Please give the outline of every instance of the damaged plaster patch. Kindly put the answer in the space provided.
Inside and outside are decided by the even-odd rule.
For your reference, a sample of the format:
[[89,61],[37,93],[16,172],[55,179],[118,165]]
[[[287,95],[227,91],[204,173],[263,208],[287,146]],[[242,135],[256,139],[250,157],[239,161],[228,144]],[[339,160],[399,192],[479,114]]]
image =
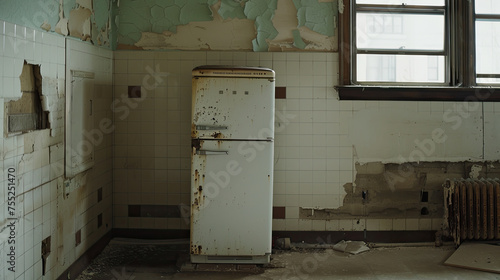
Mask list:
[[[71,35],[68,29],[68,24],[71,20],[74,32],[71,36],[79,38],[94,38],[94,44],[98,44],[99,40],[104,45],[111,46],[111,24],[107,24],[114,21],[114,9],[110,8],[119,0],[43,0],[39,1],[25,0],[18,0],[14,1],[1,1],[0,18],[13,24],[25,26],[31,28],[44,30],[48,32],[53,32],[65,36]],[[86,20],[79,17],[74,19],[71,18],[71,13],[74,9],[78,16],[81,12],[81,8],[92,15],[89,24]],[[92,36],[88,35],[92,33]]]
[[68,25],[69,31],[69,35],[75,37],[79,38],[84,41],[91,39],[91,24],[90,17],[92,13],[89,9],[81,7],[77,8],[78,9],[71,10]]
[[226,22],[222,17],[215,12],[219,8],[217,5],[212,7],[214,16],[212,21],[192,22],[177,27],[177,33],[166,31],[160,34],[151,32],[143,32],[139,41],[134,45],[145,49],[172,48],[176,49],[193,50],[205,49],[228,50],[234,49],[247,50],[252,50],[251,40],[255,37],[254,21],[246,19],[234,19]]
[[279,33],[274,39],[269,41],[269,51],[291,51],[299,49],[319,51],[333,51],[337,50],[337,41],[336,36],[328,36],[315,32],[304,26],[298,28],[297,10],[292,0],[278,0],[277,10],[272,20],[273,24]]
[[255,20],[255,25],[257,32],[256,38],[252,40],[253,50],[256,51],[268,51],[268,40],[274,39],[278,34],[278,32],[272,23],[272,19],[277,8],[277,0],[251,0],[246,3],[245,7],[244,12],[248,19]]
[[438,219],[442,218],[444,211],[443,204],[444,198],[443,185],[449,178],[467,178],[472,172],[475,178],[500,178],[500,170],[494,167],[497,162],[484,162],[480,163],[474,162],[415,162],[400,164],[390,163],[373,162],[364,164],[356,164],[356,178],[354,183],[346,183],[344,186],[345,196],[341,207],[335,208],[329,208],[299,207],[299,219],[317,219],[321,220],[350,219],[364,217],[386,219],[403,218],[427,218]]
[[51,29],[51,25],[46,21],[44,21],[40,27],[41,28],[46,31],[50,31]]
[[481,171],[484,168],[482,167],[484,166],[475,164],[471,166],[471,171],[469,173],[469,178],[474,179],[478,179]]
[[336,1],[331,0],[327,1],[306,1],[284,0],[278,0],[278,7],[272,21],[278,31],[278,35],[273,39],[269,40],[269,51],[287,51],[299,49],[319,51],[337,51],[337,39],[334,34],[337,11],[335,7]]
[[30,131],[44,129],[50,127],[47,116],[47,110],[43,105],[43,97],[42,77],[40,73],[40,65],[28,64],[25,60],[19,77],[22,95],[20,99],[13,100],[5,103],[5,117],[6,115],[4,126],[6,128],[5,135],[12,133],[25,133]]
[[120,44],[127,44],[132,45],[138,42],[142,37],[143,32],[149,32],[161,34],[162,32],[169,31],[173,33],[177,33],[177,27],[183,25],[189,24],[190,22],[207,21],[212,21],[212,12],[209,7],[206,0],[197,0],[193,1],[181,0],[172,1],[152,0],[146,4],[142,1],[121,1],[119,15],[119,28],[118,28]]
[[277,0],[277,8],[274,16],[272,22],[278,32],[277,36],[269,42],[269,50],[282,50],[287,48],[291,48],[294,40],[294,31],[297,30],[298,20],[296,16],[297,10],[293,4],[292,0]]
[[[337,51],[337,40],[333,33],[336,26],[337,4],[336,0],[295,1],[291,0],[221,0],[171,1],[149,0],[145,6],[143,1],[135,1],[128,0],[120,2],[118,35],[119,49],[139,48],[144,49],[223,50],[282,51],[297,50],[301,49],[315,51]],[[251,21],[255,28],[246,27]]]
[[59,20],[55,27],[55,32],[65,36],[69,35],[68,24],[68,19],[64,17],[64,10],[63,6],[64,0],[60,0],[59,9]]

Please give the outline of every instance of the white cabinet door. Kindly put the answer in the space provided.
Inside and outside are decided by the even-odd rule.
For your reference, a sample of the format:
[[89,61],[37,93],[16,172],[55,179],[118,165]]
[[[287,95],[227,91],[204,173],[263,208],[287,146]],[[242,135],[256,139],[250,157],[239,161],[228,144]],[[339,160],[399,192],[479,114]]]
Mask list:
[[192,162],[191,205],[191,255],[228,256],[260,256],[271,253],[273,159],[273,142],[263,141],[247,141],[201,140],[197,147],[193,148]]
[[94,148],[95,144],[93,138],[89,136],[94,128],[93,109],[94,79],[94,73],[79,71],[71,71],[71,84],[70,91],[67,97],[68,99],[66,111],[66,176],[71,177],[94,166]]
[[274,79],[256,78],[232,78],[194,77],[193,81],[192,138],[219,139],[266,139],[274,137]]

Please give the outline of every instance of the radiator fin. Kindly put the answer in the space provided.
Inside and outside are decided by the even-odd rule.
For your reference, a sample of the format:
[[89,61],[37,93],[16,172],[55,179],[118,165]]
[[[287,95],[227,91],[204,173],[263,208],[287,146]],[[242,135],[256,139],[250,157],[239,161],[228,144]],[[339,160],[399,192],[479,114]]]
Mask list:
[[467,179],[461,179],[459,180],[447,180],[444,185],[445,213],[443,228],[445,235],[453,238],[458,246],[463,240],[488,240],[500,238],[500,183],[499,179],[483,179],[479,180]]

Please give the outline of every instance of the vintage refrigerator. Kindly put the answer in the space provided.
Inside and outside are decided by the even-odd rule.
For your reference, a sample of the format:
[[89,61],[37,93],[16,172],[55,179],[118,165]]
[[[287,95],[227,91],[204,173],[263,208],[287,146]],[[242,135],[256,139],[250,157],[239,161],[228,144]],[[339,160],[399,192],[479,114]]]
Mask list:
[[256,67],[200,66],[192,70],[192,121],[191,134],[192,138],[190,255],[192,263],[269,263],[271,250],[273,178],[274,99],[275,73],[271,69]]

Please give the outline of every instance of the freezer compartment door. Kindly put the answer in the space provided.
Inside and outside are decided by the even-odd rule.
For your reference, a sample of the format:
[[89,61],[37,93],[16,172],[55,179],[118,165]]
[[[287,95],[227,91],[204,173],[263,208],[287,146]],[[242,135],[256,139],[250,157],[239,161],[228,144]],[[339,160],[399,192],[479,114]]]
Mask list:
[[273,159],[273,142],[263,141],[246,141],[202,140],[197,148],[193,148],[192,161],[191,202],[191,241],[190,254],[195,255],[220,256],[263,256],[271,253]]
[[193,97],[192,120],[192,138],[213,139],[265,139],[274,137],[274,79],[268,78],[253,78],[193,77]]

